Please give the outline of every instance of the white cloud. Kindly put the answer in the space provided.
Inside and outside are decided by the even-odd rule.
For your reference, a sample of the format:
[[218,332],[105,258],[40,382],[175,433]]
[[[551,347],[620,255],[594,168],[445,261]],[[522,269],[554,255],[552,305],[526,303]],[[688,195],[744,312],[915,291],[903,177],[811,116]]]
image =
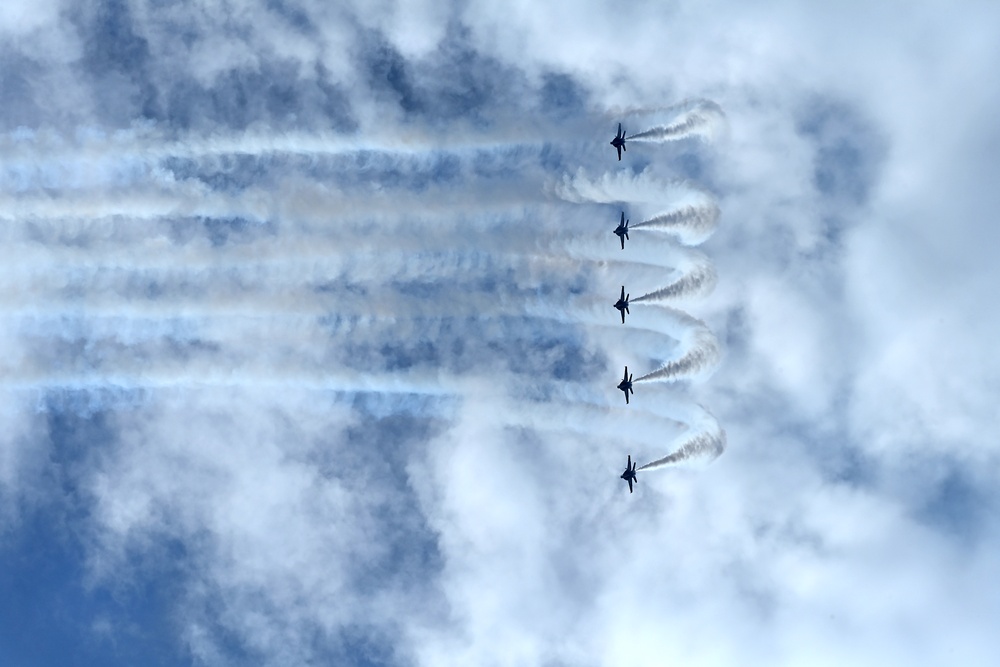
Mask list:
[[[68,97],[131,109],[146,82],[164,99],[180,84],[217,85],[236,67],[293,90],[339,85],[361,133],[346,136],[300,119],[315,111],[303,92],[292,115],[252,87],[212,90],[227,103],[238,93],[247,97],[206,126],[137,128],[108,140],[4,145],[30,167],[7,178],[3,195],[11,229],[1,242],[12,258],[0,292],[10,308],[3,346],[8,382],[35,389],[63,379],[84,393],[112,380],[150,393],[126,411],[110,397],[112,442],[86,458],[76,480],[94,512],[82,530],[93,587],[159,577],[172,540],[184,545],[182,592],[173,600],[176,636],[201,664],[225,664],[230,640],[262,663],[289,664],[362,649],[414,664],[871,664],[985,663],[996,657],[991,631],[1000,612],[992,588],[996,470],[997,321],[990,308],[995,277],[996,22],[989,4],[946,14],[937,6],[839,4],[826,7],[598,3],[582,8],[464,5],[459,14],[473,47],[497,62],[415,98],[428,109],[406,114],[402,91],[465,72],[437,48],[452,17],[447,6],[385,5],[350,16],[338,8],[248,2],[196,8],[137,5],[130,24],[149,45],[150,58],[111,83],[75,82]],[[730,346],[722,367],[701,386],[641,385],[627,410],[614,386],[623,365],[651,370],[683,349],[691,320],[638,304],[624,328],[610,306],[622,280],[658,289],[694,256],[659,235],[637,233],[624,252],[610,233],[619,201],[637,209],[633,221],[680,205],[720,205],[719,229],[701,250],[717,264],[720,288],[709,300],[684,303]],[[721,103],[729,133],[713,147],[694,140],[630,149],[619,166],[609,145],[615,109],[658,109],[701,95]],[[693,401],[704,402],[729,432],[729,450],[711,466],[650,471],[630,497],[616,478],[626,453],[643,462],[668,454],[697,414]],[[31,405],[8,402],[0,478],[6,498],[26,498],[48,446]],[[593,94],[593,118],[559,123],[527,114],[537,85],[551,72],[569,72]],[[453,133],[439,138],[434,103],[483,84],[479,121],[460,116]],[[944,466],[979,508],[962,523],[930,516],[949,507]],[[85,33],[35,13],[0,29]],[[38,90],[73,75],[62,58],[47,63]],[[87,103],[59,123],[111,124]],[[599,140],[569,138],[583,126],[604,128]],[[198,113],[193,94],[172,101]],[[350,646],[358,634],[380,648]]]

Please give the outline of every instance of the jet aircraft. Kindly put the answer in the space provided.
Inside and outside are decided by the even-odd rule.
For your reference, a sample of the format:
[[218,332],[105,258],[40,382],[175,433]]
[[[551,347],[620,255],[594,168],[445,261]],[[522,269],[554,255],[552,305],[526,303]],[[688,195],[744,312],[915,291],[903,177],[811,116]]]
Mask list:
[[625,366],[625,370],[622,381],[617,386],[618,389],[623,391],[625,395],[626,403],[629,404],[629,394],[635,392],[632,388],[632,376],[628,373],[627,366]]
[[629,295],[625,295],[624,286],[622,286],[621,295],[619,299],[613,306],[620,311],[623,325],[625,322],[626,313],[629,313]]
[[618,159],[620,162],[622,151],[626,150],[625,145],[625,135],[622,129],[621,123],[618,124],[618,133],[614,139],[609,143],[617,149]]
[[613,233],[620,237],[621,244],[621,248],[624,249],[625,240],[629,238],[628,233],[628,223],[629,221],[624,218],[624,212],[622,211],[619,225],[616,228]]
[[628,455],[628,459],[626,469],[620,477],[628,482],[630,491],[631,494],[633,491],[633,483],[637,483],[636,469],[635,468],[636,464],[632,463],[630,455]]

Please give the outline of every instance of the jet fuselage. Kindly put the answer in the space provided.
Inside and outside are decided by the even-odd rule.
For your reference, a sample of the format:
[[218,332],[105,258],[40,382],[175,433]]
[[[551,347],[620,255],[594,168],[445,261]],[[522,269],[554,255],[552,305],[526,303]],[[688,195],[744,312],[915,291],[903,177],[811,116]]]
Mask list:
[[613,232],[615,234],[620,238],[621,248],[624,249],[625,240],[629,238],[628,233],[628,220],[624,216],[624,211],[621,214],[620,222]]
[[629,310],[629,295],[625,295],[624,287],[623,285],[621,295],[617,302],[614,304],[614,308],[620,311],[623,325],[625,322],[625,317]]
[[630,493],[633,493],[633,483],[637,483],[636,470],[635,468],[636,464],[632,463],[630,455],[629,454],[626,469],[619,478],[628,481]]
[[621,154],[623,150],[626,150],[625,145],[625,133],[623,132],[621,124],[619,123],[617,136],[612,139],[610,143],[617,151],[619,162],[621,159]]
[[635,391],[632,388],[632,376],[629,374],[626,366],[622,381],[616,387],[625,394],[626,403],[629,404],[629,395]]

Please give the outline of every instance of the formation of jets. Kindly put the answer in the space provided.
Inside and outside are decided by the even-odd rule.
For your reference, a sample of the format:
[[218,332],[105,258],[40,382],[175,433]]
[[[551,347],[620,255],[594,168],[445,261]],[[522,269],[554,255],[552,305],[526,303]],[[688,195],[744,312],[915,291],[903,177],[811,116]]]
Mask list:
[[[636,469],[636,464],[631,461],[631,457],[629,453],[626,468],[620,477],[628,482],[630,494],[633,492],[633,484],[637,484]],[[621,294],[614,306],[620,312],[623,325],[629,310],[629,300],[630,294],[626,294],[624,284],[621,289]],[[626,365],[622,380],[616,387],[624,393],[626,404],[629,404],[629,395],[634,392],[632,388],[632,375],[629,374]],[[619,237],[622,251],[624,250],[625,242],[628,238],[628,222],[622,210],[620,221],[613,233]],[[622,152],[626,150],[625,146],[626,136],[619,122],[617,134],[610,143],[617,151],[618,159],[620,162]]]

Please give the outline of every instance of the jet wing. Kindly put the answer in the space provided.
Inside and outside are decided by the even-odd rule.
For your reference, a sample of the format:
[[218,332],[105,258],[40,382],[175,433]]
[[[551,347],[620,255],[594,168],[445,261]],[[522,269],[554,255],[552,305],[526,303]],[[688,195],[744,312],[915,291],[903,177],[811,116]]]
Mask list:
[[631,478],[629,478],[628,481],[630,493],[634,492],[633,491],[633,482]]
[[624,308],[620,310],[622,322],[624,325],[625,321],[625,312]]

